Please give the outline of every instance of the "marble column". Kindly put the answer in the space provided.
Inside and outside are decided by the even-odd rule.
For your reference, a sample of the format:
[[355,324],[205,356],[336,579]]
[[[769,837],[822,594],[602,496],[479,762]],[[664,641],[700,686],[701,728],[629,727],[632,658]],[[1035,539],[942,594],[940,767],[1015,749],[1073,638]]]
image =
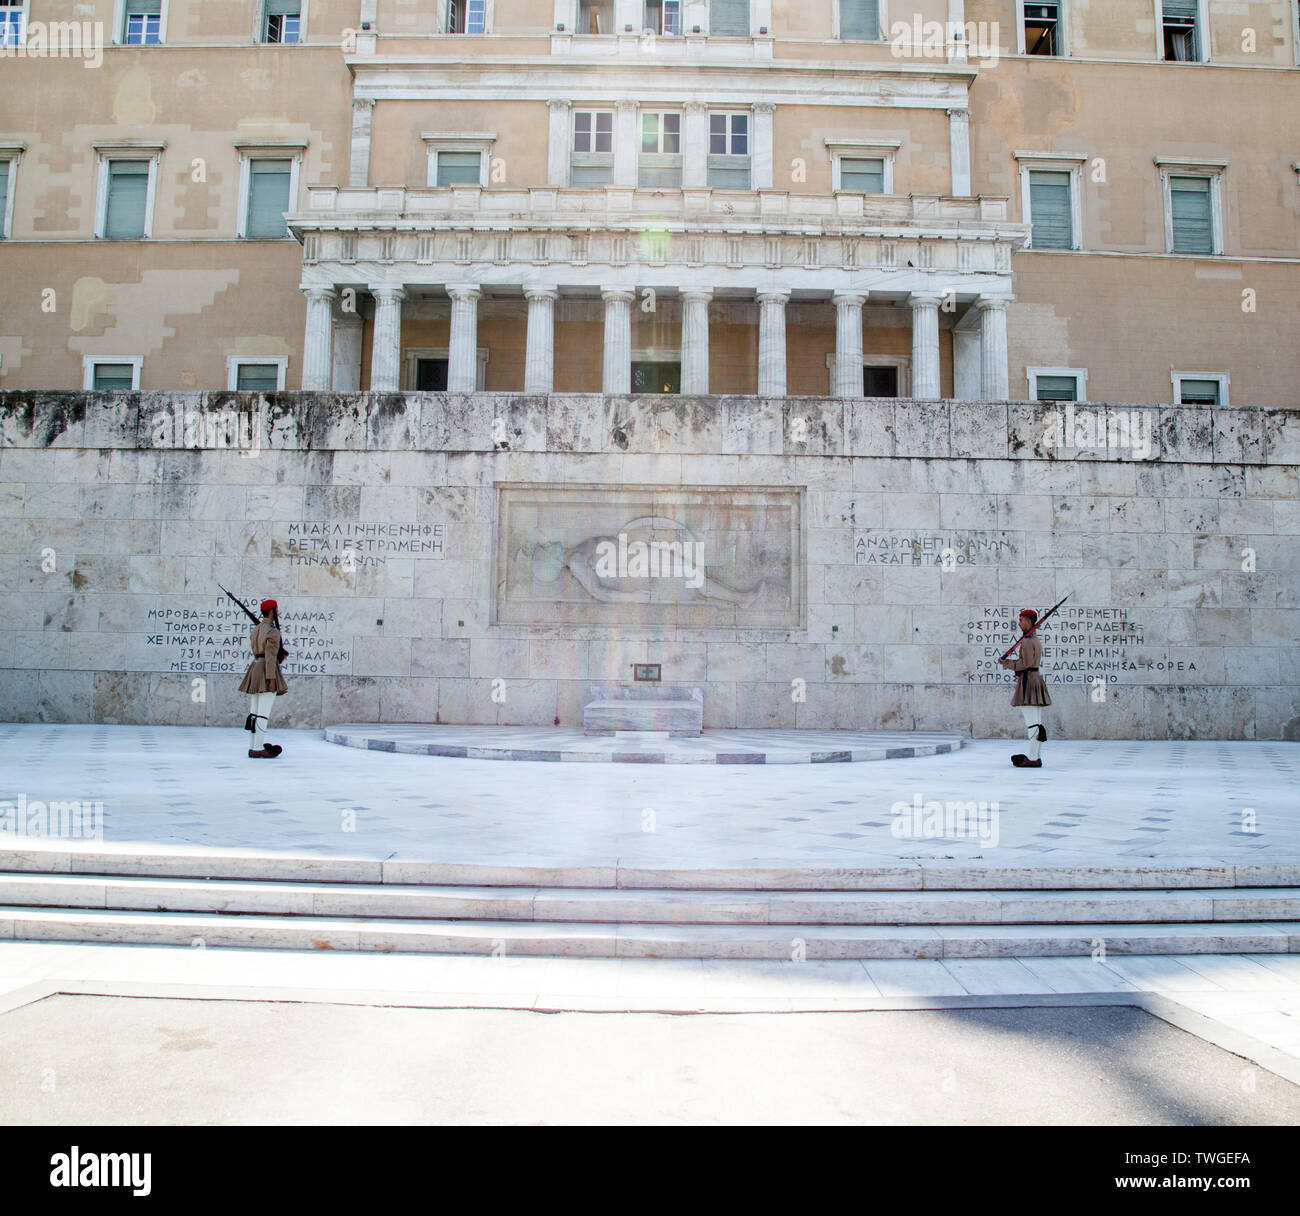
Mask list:
[[361,317],[353,311],[334,319],[333,330],[332,388],[336,391],[358,391],[361,385],[362,343],[363,324]]
[[863,393],[863,373],[862,308],[867,297],[866,293],[836,293],[831,297],[836,309],[836,347],[830,396],[837,397],[861,397]]
[[524,384],[524,393],[550,393],[554,391],[554,312],[558,291],[553,288],[527,287],[524,292],[528,303]]
[[938,309],[942,299],[940,296],[915,293],[908,298],[912,309],[912,382],[911,397],[918,399],[938,399],[940,395],[940,363]]
[[368,185],[371,150],[372,122],[375,102],[373,98],[353,98],[348,185],[364,187]]
[[790,295],[790,289],[768,289],[758,291],[759,317],[758,390],[760,396],[784,397],[787,392],[786,313],[786,304]]
[[628,394],[631,388],[631,305],[634,298],[633,290],[626,288],[605,288],[600,292],[605,305],[602,392],[609,394]]
[[948,29],[947,48],[949,61],[955,63],[966,63],[968,56],[968,48],[966,43],[964,26],[965,22],[964,0],[948,0]]
[[304,391],[322,391],[330,388],[332,375],[332,302],[336,293],[331,288],[314,287],[303,289],[307,302],[301,386]]
[[612,184],[623,186],[636,186],[638,182],[639,151],[642,140],[638,128],[638,107],[635,101],[618,101],[615,108],[614,153]]
[[448,381],[448,392],[469,393],[477,390],[477,303],[482,295],[478,284],[447,284],[446,290],[452,301],[450,327]]
[[397,392],[400,387],[400,356],[402,304],[405,294],[402,288],[388,285],[371,285],[370,290],[375,302],[370,383],[370,391]]
[[774,181],[774,103],[758,102],[753,107],[753,126],[751,146],[751,188],[755,190],[772,189]]
[[708,310],[712,295],[712,289],[685,289],[681,291],[682,311],[681,354],[681,393],[686,394],[707,394],[709,390],[709,321]]
[[569,183],[570,135],[570,102],[562,99],[548,100],[549,122],[547,173],[547,185],[557,187],[566,187]]
[[699,102],[687,102],[684,108],[683,126],[681,142],[682,154],[682,184],[684,188],[702,188],[708,186],[709,120],[706,104]]
[[995,298],[981,298],[976,302],[980,312],[980,395],[982,400],[1007,400],[1009,393],[1008,350],[1006,314],[1008,300]]

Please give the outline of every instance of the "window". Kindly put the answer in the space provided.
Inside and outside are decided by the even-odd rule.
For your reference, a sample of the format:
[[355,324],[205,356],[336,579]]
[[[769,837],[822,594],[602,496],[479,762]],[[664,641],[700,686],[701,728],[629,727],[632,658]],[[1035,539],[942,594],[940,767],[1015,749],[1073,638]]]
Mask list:
[[9,237],[11,233],[12,201],[16,164],[16,158],[8,156],[0,155],[0,240]]
[[83,389],[101,391],[117,390],[138,390],[140,386],[140,373],[143,357],[139,356],[83,356]]
[[24,43],[24,7],[20,4],[0,5],[0,46],[18,46]]
[[749,0],[709,0],[709,32],[711,36],[723,36],[750,37],[750,23]]
[[1081,402],[1086,400],[1086,389],[1087,371],[1082,369],[1031,366],[1026,369],[1031,400],[1047,402],[1061,401],[1068,402]]
[[1023,1],[1023,31],[1024,53],[1031,55],[1058,56],[1063,54],[1063,28],[1060,2]]
[[475,151],[444,151],[437,151],[437,167],[435,184],[440,187],[462,184],[480,185],[481,181],[482,153]]
[[613,164],[613,111],[575,111],[573,117],[573,132],[570,162],[570,185],[576,187],[605,185],[612,182]]
[[750,190],[750,172],[749,115],[745,113],[709,114],[708,186],[718,189]]
[[1202,58],[1198,25],[1198,0],[1162,0],[1163,58],[1168,61],[1196,61]]
[[899,368],[895,366],[868,366],[863,367],[863,397],[899,397]]
[[258,158],[249,160],[246,220],[243,236],[253,239],[282,238],[289,236],[284,214],[291,208],[291,184],[293,176],[293,160],[286,158]]
[[577,33],[582,34],[591,34],[596,35],[611,34],[615,32],[614,19],[614,8],[612,0],[579,0]]
[[646,0],[645,9],[644,28],[653,33],[668,36],[680,36],[682,32],[681,17],[681,0]]
[[874,194],[884,193],[884,158],[867,158],[845,157],[840,160],[840,190]]
[[295,44],[301,42],[302,32],[302,0],[265,0],[263,27],[263,39],[266,43],[283,44]]
[[1172,232],[1172,247],[1169,252],[1191,254],[1211,254],[1215,251],[1211,180],[1206,177],[1172,176],[1168,178],[1170,220]]
[[1030,220],[1032,226],[1031,248],[1071,249],[1075,247],[1075,237],[1073,229],[1071,192],[1071,173],[1065,171],[1031,170],[1029,174]]
[[483,34],[486,32],[486,0],[448,0],[447,13],[447,33]]
[[416,391],[447,391],[448,380],[449,359],[419,358],[415,364],[415,383],[414,387]]
[[839,38],[846,40],[879,40],[881,36],[879,6],[879,0],[839,0]]
[[1173,384],[1175,403],[1186,404],[1228,406],[1228,384],[1229,378],[1226,374],[1173,372],[1171,376]]
[[227,358],[227,388],[234,391],[252,391],[263,392],[284,391],[288,356],[276,356],[257,359],[234,357]]
[[121,42],[128,45],[157,45],[162,43],[162,0],[125,0]]
[[147,160],[115,160],[108,161],[106,214],[102,235],[110,239],[140,239],[148,235],[148,204],[151,162]]
[[681,392],[681,362],[653,361],[634,361],[631,366],[631,392],[651,394],[660,393],[670,393],[675,394]]
[[681,137],[681,113],[641,113],[641,149],[639,161],[639,187],[680,188],[682,177]]

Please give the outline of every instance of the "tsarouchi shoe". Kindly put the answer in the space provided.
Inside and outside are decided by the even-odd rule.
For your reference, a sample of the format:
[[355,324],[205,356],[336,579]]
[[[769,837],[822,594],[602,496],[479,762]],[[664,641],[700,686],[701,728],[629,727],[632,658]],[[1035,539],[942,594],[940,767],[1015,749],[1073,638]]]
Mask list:
[[1024,762],[1028,760],[1027,754],[1018,753],[1011,756],[1011,760],[1012,764],[1018,767]]
[[1027,767],[1042,768],[1042,760],[1030,760],[1024,755],[1018,754],[1012,757],[1012,761],[1013,765],[1019,768]]
[[283,751],[283,747],[281,745],[267,744],[264,749],[270,754],[272,758],[278,757]]
[[249,750],[248,753],[249,758],[273,758],[277,753],[264,748],[259,750]]

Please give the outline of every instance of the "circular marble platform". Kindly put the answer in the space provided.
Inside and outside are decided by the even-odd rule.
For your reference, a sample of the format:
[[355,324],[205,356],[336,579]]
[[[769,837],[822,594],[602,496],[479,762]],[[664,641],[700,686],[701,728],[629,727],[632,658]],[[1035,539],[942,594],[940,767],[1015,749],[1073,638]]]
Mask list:
[[705,730],[699,737],[675,738],[653,733],[621,732],[612,736],[586,736],[580,729],[557,727],[515,727],[409,724],[346,723],[325,728],[324,737],[329,742],[354,748],[446,757],[525,761],[687,764],[742,764],[843,763],[931,756],[961,749],[964,737],[954,732],[769,730]]

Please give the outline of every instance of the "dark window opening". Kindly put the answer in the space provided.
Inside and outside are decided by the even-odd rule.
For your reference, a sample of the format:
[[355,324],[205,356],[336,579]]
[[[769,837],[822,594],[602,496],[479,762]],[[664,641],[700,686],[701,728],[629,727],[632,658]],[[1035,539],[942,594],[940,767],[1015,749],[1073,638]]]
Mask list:
[[447,391],[449,359],[419,358],[416,363],[415,391]]
[[631,363],[631,392],[649,394],[659,393],[676,394],[681,393],[681,362],[659,362],[644,361]]
[[897,366],[863,366],[863,396],[868,397],[895,397],[899,396],[898,371]]

